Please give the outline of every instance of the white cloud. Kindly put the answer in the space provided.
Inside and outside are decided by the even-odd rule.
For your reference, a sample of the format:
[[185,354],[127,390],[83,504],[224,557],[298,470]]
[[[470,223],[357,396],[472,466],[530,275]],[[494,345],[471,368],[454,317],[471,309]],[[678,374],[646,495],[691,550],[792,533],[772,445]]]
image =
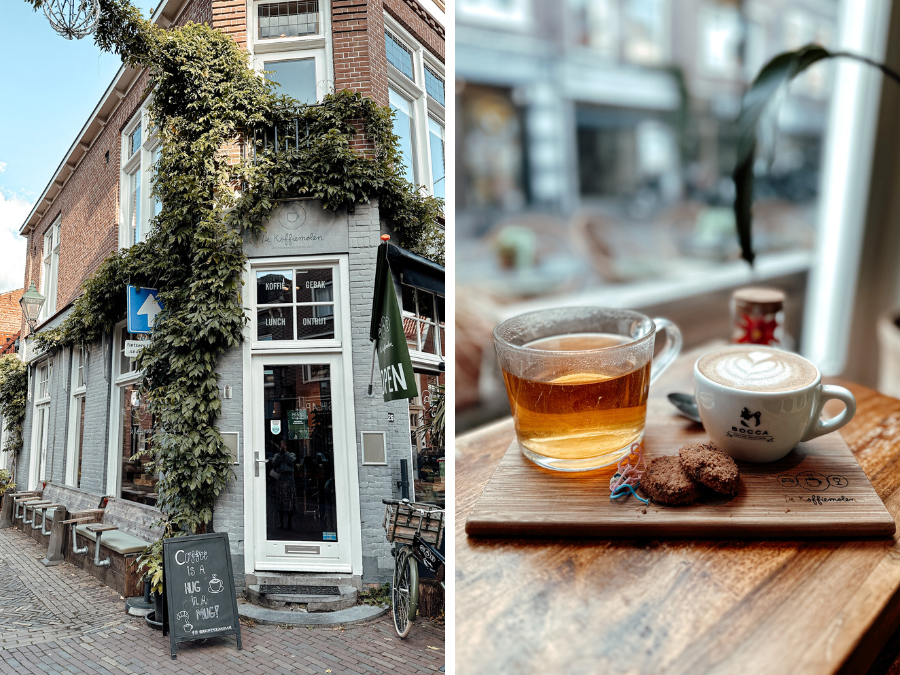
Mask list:
[[8,163],[3,161],[0,161],[0,173],[4,173],[8,165]]
[[[27,245],[27,240],[18,235],[18,231],[32,208],[32,204],[13,195],[7,196],[0,190],[0,292],[4,292],[22,287],[24,282],[25,264]],[[0,162],[0,166],[5,167],[4,163]]]

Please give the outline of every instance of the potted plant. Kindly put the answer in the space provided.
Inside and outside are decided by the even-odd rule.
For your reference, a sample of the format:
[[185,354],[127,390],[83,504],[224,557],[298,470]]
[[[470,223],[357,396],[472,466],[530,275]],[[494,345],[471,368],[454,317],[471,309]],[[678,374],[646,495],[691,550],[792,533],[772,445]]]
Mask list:
[[142,573],[142,579],[145,583],[149,583],[155,610],[144,618],[150,626],[161,630],[163,621],[163,601],[164,585],[163,562],[163,541],[168,538],[180,536],[186,533],[173,530],[171,523],[166,523],[163,534],[158,540],[147,546],[144,550],[132,564]]
[[12,476],[11,472],[5,469],[0,469],[0,498],[8,491],[15,488],[16,484],[12,482]]

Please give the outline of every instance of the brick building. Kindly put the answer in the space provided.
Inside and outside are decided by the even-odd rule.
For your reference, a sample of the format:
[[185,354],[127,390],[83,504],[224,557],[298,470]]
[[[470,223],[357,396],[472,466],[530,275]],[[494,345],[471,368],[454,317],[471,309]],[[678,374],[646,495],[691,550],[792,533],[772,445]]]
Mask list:
[[[420,383],[420,398],[383,403],[378,382],[374,398],[366,395],[373,348],[368,339],[378,237],[391,229],[374,202],[341,212],[326,212],[318,202],[298,199],[279,203],[266,226],[269,234],[300,228],[323,236],[247,238],[244,298],[249,318],[243,345],[226,353],[218,365],[222,413],[217,425],[234,453],[236,477],[215,505],[212,530],[229,532],[236,575],[252,584],[266,574],[325,574],[356,585],[388,579],[394,564],[381,527],[383,497],[400,496],[400,483],[410,483],[410,498],[443,500],[442,471],[410,428],[418,424],[443,363],[443,268],[401,251],[393,270],[405,317],[412,320],[409,340]],[[432,194],[443,197],[444,69],[444,6],[434,0],[162,0],[152,20],[164,27],[204,21],[232,36],[248,53],[249,63],[303,103],[314,103],[331,91],[351,88],[394,108],[407,176]],[[64,157],[20,232],[29,239],[25,282],[33,280],[47,299],[36,332],[61,324],[85,280],[109,254],[143,239],[159,206],[150,193],[150,174],[159,149],[146,118],[145,73],[122,67]],[[27,339],[24,357],[29,366],[29,399],[24,431],[25,446],[17,464],[17,482],[25,489],[50,480],[90,492],[154,505],[156,479],[134,455],[152,443],[153,415],[138,393],[139,375],[124,350],[128,334],[124,317],[115,330],[96,342],[50,354],[37,354]],[[289,473],[296,489],[293,507],[278,499],[271,471]],[[401,477],[401,459],[410,473]]]
[[0,355],[15,352],[15,343],[19,339],[22,316],[19,301],[24,293],[24,288],[0,294]]

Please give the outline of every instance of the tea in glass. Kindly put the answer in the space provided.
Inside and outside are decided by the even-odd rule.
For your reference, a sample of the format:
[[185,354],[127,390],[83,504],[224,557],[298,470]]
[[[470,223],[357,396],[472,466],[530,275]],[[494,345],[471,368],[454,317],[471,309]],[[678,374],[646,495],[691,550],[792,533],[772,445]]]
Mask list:
[[[595,308],[567,308],[534,313],[509,320],[495,329],[495,341],[520,446],[526,457],[547,468],[566,471],[588,470],[616,463],[641,438],[645,424],[655,330],[654,321],[633,312]],[[680,334],[669,321],[658,320],[665,328],[670,343],[658,359],[654,377],[674,358],[680,348]]]

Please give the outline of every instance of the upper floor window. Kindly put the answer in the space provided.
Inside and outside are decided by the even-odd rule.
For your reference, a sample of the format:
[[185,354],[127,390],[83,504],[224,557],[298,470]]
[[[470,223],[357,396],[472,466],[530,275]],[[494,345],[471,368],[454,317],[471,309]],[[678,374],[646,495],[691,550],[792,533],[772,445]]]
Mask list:
[[41,282],[41,287],[46,298],[42,311],[42,318],[46,318],[55,313],[57,304],[58,277],[59,263],[59,255],[61,240],[61,221],[58,219],[46,232],[43,239],[43,262]]
[[290,96],[302,103],[314,104],[318,101],[317,84],[317,64],[314,56],[304,58],[269,61],[264,62],[264,68],[267,79],[279,84],[278,93]]
[[319,30],[319,9],[317,0],[296,1],[267,3],[257,4],[258,39],[282,38],[318,34]]
[[146,239],[153,219],[161,210],[161,201],[152,194],[152,183],[155,176],[161,148],[158,136],[149,119],[146,102],[124,131],[122,141],[121,208],[120,247],[125,248]]
[[38,375],[37,398],[39,400],[45,399],[50,397],[50,392],[49,387],[51,368],[50,361],[47,361],[38,367]]
[[424,187],[430,194],[444,198],[444,78],[442,65],[386,14],[385,48],[389,67],[389,102],[394,115],[394,132],[399,138],[403,174],[409,182]]
[[441,357],[444,353],[445,323],[445,297],[423,289],[401,284],[402,307],[404,328],[409,349]]

